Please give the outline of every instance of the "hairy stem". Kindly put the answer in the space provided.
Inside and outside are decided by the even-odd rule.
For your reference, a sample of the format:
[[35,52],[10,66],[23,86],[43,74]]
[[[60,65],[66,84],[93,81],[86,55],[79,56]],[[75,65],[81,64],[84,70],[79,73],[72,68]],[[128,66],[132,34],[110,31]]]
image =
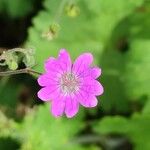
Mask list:
[[0,72],[0,76],[7,76],[17,74],[26,74],[24,73],[29,74],[35,74],[40,75],[42,74],[29,68],[24,68],[26,69],[21,69],[13,71],[8,71]]
[[81,136],[73,140],[73,142],[83,144],[99,143],[104,143],[104,142],[106,139],[106,137],[101,135],[92,135],[88,134],[90,135]]
[[88,134],[90,135],[83,135],[74,139],[73,140],[70,144],[76,143],[83,144],[99,144],[106,149],[117,149],[117,148],[121,146],[119,145],[124,145],[125,142],[126,144],[126,138],[122,137],[114,137],[103,135],[96,135],[90,134],[92,135]]

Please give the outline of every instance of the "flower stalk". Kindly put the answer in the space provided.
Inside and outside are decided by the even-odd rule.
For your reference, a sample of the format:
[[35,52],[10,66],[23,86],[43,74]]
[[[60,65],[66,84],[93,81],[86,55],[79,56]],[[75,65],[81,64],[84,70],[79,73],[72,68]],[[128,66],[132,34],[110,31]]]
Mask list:
[[40,75],[42,74],[29,68],[24,68],[26,69],[22,69],[11,71],[6,71],[0,72],[0,76],[6,76],[18,74],[33,74]]

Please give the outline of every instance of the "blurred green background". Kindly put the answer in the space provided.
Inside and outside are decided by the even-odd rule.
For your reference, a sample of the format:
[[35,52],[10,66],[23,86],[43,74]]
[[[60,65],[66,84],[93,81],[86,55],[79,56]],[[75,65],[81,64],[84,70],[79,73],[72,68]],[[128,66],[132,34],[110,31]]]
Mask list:
[[[35,49],[35,58],[36,64],[33,69],[39,72],[44,72],[43,64],[46,59],[51,56],[57,56],[60,48],[66,48],[70,53],[73,60],[83,52],[88,51],[94,54],[95,64],[102,68],[102,75],[99,80],[103,84],[105,91],[103,95],[99,97],[99,102],[98,107],[91,109],[81,108],[77,115],[71,119],[64,117],[57,119],[52,116],[49,111],[49,104],[44,103],[38,99],[36,93],[40,88],[37,83],[35,76],[25,74],[2,77],[0,77],[0,150],[95,150],[150,150],[150,56],[150,0],[0,0],[0,54],[5,50],[17,47],[31,48]],[[21,61],[18,62],[19,70],[27,66]],[[11,68],[7,67],[0,67],[0,71],[6,71]]]

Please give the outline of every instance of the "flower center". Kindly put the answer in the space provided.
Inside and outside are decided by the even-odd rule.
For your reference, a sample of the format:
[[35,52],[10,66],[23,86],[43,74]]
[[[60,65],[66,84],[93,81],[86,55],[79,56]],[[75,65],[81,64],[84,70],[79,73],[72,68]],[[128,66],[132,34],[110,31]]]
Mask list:
[[78,92],[79,86],[79,82],[76,76],[72,73],[64,73],[61,77],[60,81],[61,87],[62,92],[66,95],[67,94],[71,94],[76,92],[77,90]]

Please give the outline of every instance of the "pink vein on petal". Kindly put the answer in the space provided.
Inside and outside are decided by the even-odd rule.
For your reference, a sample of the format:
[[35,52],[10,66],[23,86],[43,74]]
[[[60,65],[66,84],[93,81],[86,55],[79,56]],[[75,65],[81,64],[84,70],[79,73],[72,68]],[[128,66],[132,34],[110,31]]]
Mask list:
[[90,66],[93,61],[93,57],[91,53],[85,53],[81,55],[75,60],[75,61],[73,65],[73,72],[78,75],[80,75],[80,73],[81,73],[86,69],[89,67],[90,67]]

